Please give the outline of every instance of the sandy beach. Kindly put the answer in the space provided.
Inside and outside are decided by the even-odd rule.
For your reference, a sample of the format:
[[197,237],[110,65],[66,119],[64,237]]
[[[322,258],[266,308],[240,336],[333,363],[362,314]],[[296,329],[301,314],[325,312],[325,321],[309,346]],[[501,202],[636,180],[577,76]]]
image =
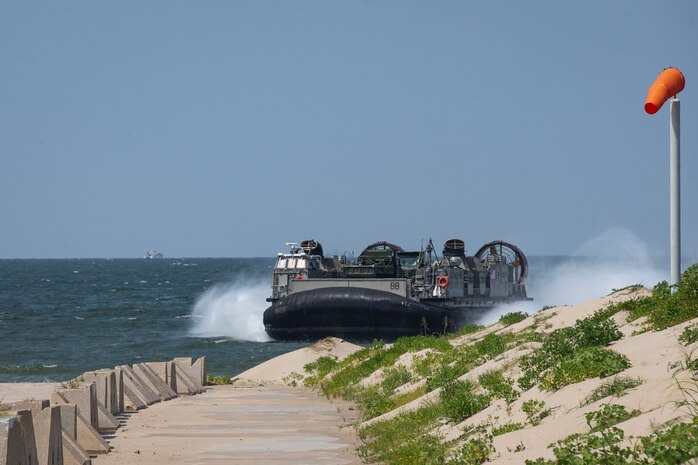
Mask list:
[[[233,377],[233,385],[207,386],[202,394],[181,397],[118,416],[121,426],[115,433],[105,435],[111,449],[109,453],[91,458],[95,464],[301,464],[359,464],[357,430],[440,401],[440,389],[422,393],[379,416],[363,421],[359,407],[342,400],[324,398],[319,391],[303,387],[304,366],[322,356],[331,356],[341,360],[362,348],[334,337],[272,359]],[[638,437],[679,422],[690,421],[690,409],[680,407],[684,394],[676,382],[695,388],[695,372],[676,369],[698,349],[695,343],[684,345],[678,339],[683,330],[698,323],[696,318],[662,330],[648,330],[643,319],[628,321],[628,312],[622,311],[611,316],[622,336],[608,347],[627,358],[630,366],[617,375],[639,381],[620,396],[607,396],[585,403],[581,401],[611,379],[594,377],[546,391],[539,385],[520,391],[516,398],[508,403],[496,398],[485,408],[461,422],[441,422],[427,432],[452,447],[459,447],[467,440],[467,431],[484,427],[490,430],[507,425],[519,425],[515,430],[494,436],[488,462],[514,464],[539,457],[552,458],[551,444],[572,434],[590,432],[586,415],[612,403],[623,407],[634,414],[617,426],[627,434]],[[609,305],[650,294],[647,289],[630,289],[569,306],[549,308],[509,326],[498,323],[473,333],[448,341],[457,350],[476,344],[487,336],[505,337],[535,331],[543,336],[561,328],[570,327]],[[507,348],[496,356],[483,358],[481,363],[458,378],[476,384],[483,373],[498,371],[513,381],[521,377],[520,359],[540,348],[541,342],[528,342]],[[0,383],[0,401],[5,402],[48,398],[61,385],[45,383]],[[403,353],[390,368],[402,365],[410,373],[408,382],[396,388],[395,393],[419,392],[426,381],[414,372],[414,365],[433,349]],[[381,367],[357,382],[361,389],[379,386],[386,375],[388,367]],[[545,405],[547,413],[534,422],[525,411],[524,404],[532,401]]]
[[124,416],[124,424],[109,441],[113,449],[109,454],[99,456],[92,462],[97,465],[138,464],[299,464],[341,464],[352,465],[362,463],[354,453],[355,439],[353,429],[347,426],[356,421],[356,412],[345,402],[333,402],[320,398],[314,392],[270,384],[242,383],[237,385],[209,386],[205,394],[189,397],[181,397],[168,402],[156,404],[142,411]]

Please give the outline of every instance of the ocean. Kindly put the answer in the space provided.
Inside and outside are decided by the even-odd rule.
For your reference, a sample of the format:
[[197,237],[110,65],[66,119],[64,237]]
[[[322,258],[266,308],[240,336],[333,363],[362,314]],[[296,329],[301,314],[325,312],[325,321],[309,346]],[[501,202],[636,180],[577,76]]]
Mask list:
[[[141,362],[170,360],[175,357],[207,357],[209,373],[232,376],[273,357],[307,345],[302,342],[271,342],[263,332],[262,315],[270,289],[273,258],[222,258],[166,259],[72,259],[0,260],[0,334],[4,346],[0,354],[0,382],[35,382],[68,380],[85,371]],[[630,259],[567,257],[530,257],[528,292],[535,302],[494,310],[483,316],[482,324],[492,323],[507,311],[520,310],[532,313],[544,306],[570,304],[609,293],[613,289],[636,283],[650,286],[667,277],[647,257],[635,256]]]
[[[0,333],[4,347],[0,353],[0,382],[35,382],[68,380],[85,371],[141,362],[170,360],[175,357],[207,357],[209,373],[236,374],[277,355],[302,347],[304,343],[256,342],[259,334],[252,334],[251,340],[243,340],[246,336],[236,324],[245,319],[244,311],[253,312],[261,328],[261,312],[266,304],[261,288],[270,289],[270,274],[274,259],[219,258],[203,259],[152,259],[0,260]],[[242,286],[240,293],[254,293],[260,298],[247,308],[236,307],[234,298],[228,305],[229,317],[223,322],[233,326],[210,332],[198,328],[219,318],[213,310],[200,315],[194,313],[197,300],[217,289],[229,289],[227,285]]]

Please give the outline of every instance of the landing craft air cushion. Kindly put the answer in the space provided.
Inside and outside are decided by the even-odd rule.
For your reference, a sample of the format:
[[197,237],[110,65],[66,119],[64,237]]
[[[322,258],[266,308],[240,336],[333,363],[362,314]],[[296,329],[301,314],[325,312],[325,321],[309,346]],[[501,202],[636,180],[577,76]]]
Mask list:
[[325,256],[321,245],[314,240],[286,244],[291,247],[289,253],[279,253],[273,270],[271,304],[264,312],[264,329],[275,340],[315,339],[330,336],[358,339],[387,338],[424,334],[441,334],[456,331],[464,325],[478,320],[486,310],[500,304],[529,300],[525,288],[528,266],[526,257],[517,246],[503,241],[495,241],[485,244],[472,256],[466,256],[464,242],[459,239],[446,240],[441,259],[436,254],[431,240],[420,251],[407,251],[389,242],[378,242],[370,245],[355,259],[344,256]]

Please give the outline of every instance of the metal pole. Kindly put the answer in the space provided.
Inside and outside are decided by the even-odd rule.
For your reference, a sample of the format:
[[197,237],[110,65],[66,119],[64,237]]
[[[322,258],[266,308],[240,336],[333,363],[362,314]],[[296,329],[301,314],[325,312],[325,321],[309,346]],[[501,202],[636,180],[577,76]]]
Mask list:
[[681,258],[680,235],[680,101],[676,98],[670,99],[670,235],[671,279],[670,284],[678,286],[680,283]]

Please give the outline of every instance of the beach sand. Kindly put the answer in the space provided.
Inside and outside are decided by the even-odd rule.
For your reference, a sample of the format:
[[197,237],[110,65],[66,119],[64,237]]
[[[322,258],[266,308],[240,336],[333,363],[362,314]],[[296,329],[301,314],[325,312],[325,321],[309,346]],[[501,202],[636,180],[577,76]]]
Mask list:
[[205,394],[189,397],[182,397],[166,402],[155,404],[144,410],[126,416],[125,423],[109,441],[114,450],[93,460],[94,465],[137,464],[299,464],[336,464],[357,465],[362,463],[354,452],[356,441],[353,428],[346,426],[356,421],[357,412],[346,402],[327,400],[310,391],[271,384],[241,383],[236,385],[210,386]]
[[0,383],[0,403],[6,403],[19,402],[29,400],[48,400],[56,388],[60,387],[60,383]]
[[[154,404],[144,410],[122,416],[123,426],[108,440],[113,449],[110,453],[93,459],[95,465],[124,464],[361,464],[356,452],[358,442],[353,425],[360,424],[360,413],[346,401],[325,399],[320,393],[300,387],[305,365],[327,355],[341,359],[361,348],[348,342],[332,338],[270,360],[236,376],[234,385],[209,386],[204,394]],[[607,397],[584,406],[581,401],[608,379],[591,378],[547,393],[534,386],[509,405],[500,400],[459,424],[443,424],[432,432],[447,440],[460,441],[465,429],[482,424],[498,426],[519,422],[524,428],[494,437],[495,453],[489,458],[492,463],[518,463],[538,457],[552,458],[550,444],[571,434],[589,432],[584,415],[609,403],[620,404],[639,414],[617,425],[629,435],[647,435],[656,429],[688,418],[688,412],[678,407],[683,398],[676,381],[690,382],[690,373],[675,371],[688,354],[698,350],[698,343],[684,347],[677,339],[683,329],[698,322],[698,318],[661,331],[644,331],[642,319],[628,323],[626,312],[621,312],[613,317],[624,337],[609,347],[627,357],[633,365],[621,375],[641,380],[641,384],[620,398]],[[648,290],[621,292],[569,306],[550,308],[508,327],[498,323],[478,332],[452,340],[453,345],[470,344],[489,333],[521,332],[534,325],[544,334],[568,326],[615,302],[647,295]],[[506,376],[517,378],[521,373],[516,361],[541,344],[533,342],[508,350],[460,377],[475,381],[479,373],[502,368]],[[0,401],[9,402],[30,399],[47,399],[58,385],[43,383],[0,384]],[[529,424],[522,410],[523,401],[543,401],[551,413],[537,425]],[[401,412],[412,410],[439,396],[437,390],[363,424],[391,418]],[[424,351],[403,355],[397,363],[408,366]],[[367,386],[382,380],[383,373],[380,369],[361,382]],[[400,390],[409,391],[417,385],[405,385]],[[296,381],[299,387],[290,387]]]

